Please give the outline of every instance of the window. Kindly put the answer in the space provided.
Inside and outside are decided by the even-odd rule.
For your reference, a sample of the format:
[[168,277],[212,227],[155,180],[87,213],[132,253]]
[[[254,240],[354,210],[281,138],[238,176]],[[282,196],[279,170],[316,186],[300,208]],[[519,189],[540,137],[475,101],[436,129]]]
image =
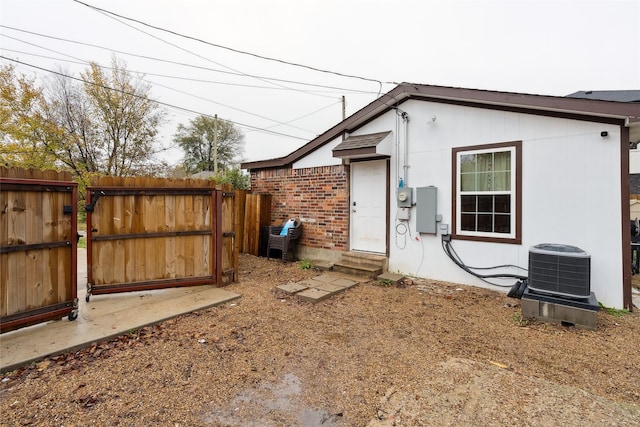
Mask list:
[[520,204],[521,142],[457,148],[453,149],[454,185],[454,237],[464,239],[509,241],[513,243],[520,243]]

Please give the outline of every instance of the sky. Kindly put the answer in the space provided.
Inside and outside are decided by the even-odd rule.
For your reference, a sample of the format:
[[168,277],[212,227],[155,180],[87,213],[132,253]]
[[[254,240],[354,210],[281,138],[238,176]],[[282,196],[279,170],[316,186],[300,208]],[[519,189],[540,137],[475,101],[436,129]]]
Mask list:
[[557,0],[553,1],[362,0],[37,0],[0,0],[0,57],[0,65],[13,64],[19,73],[34,77],[44,84],[54,71],[77,77],[92,61],[109,68],[113,56],[124,63],[131,74],[151,84],[150,98],[160,102],[167,112],[157,143],[160,158],[177,165],[183,155],[172,140],[179,123],[185,125],[203,113],[233,122],[245,134],[244,162],[285,156],[342,120],[344,96],[347,117],[402,82],[547,95],[562,96],[581,90],[607,90],[640,89],[640,0],[602,1]]

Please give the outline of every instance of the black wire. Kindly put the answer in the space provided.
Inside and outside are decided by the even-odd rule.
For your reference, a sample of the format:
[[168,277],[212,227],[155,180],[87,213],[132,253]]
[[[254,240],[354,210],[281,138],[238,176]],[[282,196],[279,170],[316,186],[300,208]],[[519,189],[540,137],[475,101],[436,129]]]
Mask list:
[[[272,80],[278,82],[288,83],[334,90],[342,92],[349,92],[368,95],[377,93],[379,97],[379,92],[375,92],[324,85],[303,82],[292,80],[269,77],[239,72],[228,71],[170,60],[118,50],[98,45],[57,37],[0,24],[0,28],[4,28],[16,31],[52,39],[86,46],[104,50],[138,58],[197,69],[207,71],[232,75],[237,76],[248,77],[265,80]],[[51,51],[77,59],[67,54],[60,52],[1,33],[2,36],[43,49]],[[278,88],[276,87],[270,89],[300,91],[295,89],[282,86]],[[182,78],[186,81],[191,79]],[[306,93],[311,91],[302,91]]]
[[513,287],[513,284],[507,285],[503,285],[494,283],[487,280],[492,278],[499,279],[512,279],[525,280],[529,277],[518,275],[505,273],[495,274],[480,274],[474,271],[463,263],[461,259],[459,259],[451,252],[453,249],[450,244],[450,242],[447,242],[443,239],[441,243],[443,250],[448,257],[457,265],[466,272],[478,278],[491,285],[501,287]]
[[73,0],[73,1],[86,7],[130,21],[161,31],[184,38],[202,43],[211,46],[231,51],[237,53],[252,56],[257,58],[303,68],[318,72],[336,75],[338,76],[363,80],[378,83],[381,91],[382,83],[389,84],[396,84],[391,82],[383,82],[379,80],[322,69],[306,65],[269,57],[217,44],[160,27],[155,26],[136,19],[130,18],[110,11],[87,4],[78,0]]
[[[515,268],[520,269],[528,272],[527,268],[522,267],[517,265],[509,264],[500,265],[496,266],[488,267],[475,267],[469,266],[465,264],[468,268],[476,270],[486,270],[502,268]],[[455,250],[452,245],[451,246],[449,242],[449,246],[454,255],[455,255],[461,263],[462,261],[460,257]]]
[[[200,112],[153,99],[107,86],[98,84],[93,82],[88,82],[79,78],[62,73],[37,66],[14,59],[8,58],[4,56],[0,55],[0,59],[3,59],[27,66],[74,80],[89,84],[109,90],[124,94],[138,98],[145,99],[151,102],[171,108],[211,118],[215,117],[210,114]],[[307,141],[307,139],[279,132],[253,126],[230,120],[225,120],[230,123],[262,132],[274,134],[291,138]]]

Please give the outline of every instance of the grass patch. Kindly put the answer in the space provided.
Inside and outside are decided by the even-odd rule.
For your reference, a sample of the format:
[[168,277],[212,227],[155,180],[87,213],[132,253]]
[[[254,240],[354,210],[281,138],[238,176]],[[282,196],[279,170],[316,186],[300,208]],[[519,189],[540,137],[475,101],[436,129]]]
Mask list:
[[304,270],[311,269],[315,268],[311,260],[305,258],[300,261],[300,268]]
[[606,312],[607,313],[616,317],[620,317],[626,314],[630,314],[630,311],[626,309],[618,309],[607,307],[606,307],[601,303],[599,301],[598,305],[599,304],[600,308]]
[[82,237],[78,240],[77,247],[78,248],[86,248],[86,237]]
[[529,325],[531,321],[527,318],[522,315],[522,311],[518,310],[513,314],[512,319],[516,326],[523,327],[525,327]]
[[378,285],[386,287],[390,286],[394,284],[394,281],[390,279],[378,279],[376,282]]

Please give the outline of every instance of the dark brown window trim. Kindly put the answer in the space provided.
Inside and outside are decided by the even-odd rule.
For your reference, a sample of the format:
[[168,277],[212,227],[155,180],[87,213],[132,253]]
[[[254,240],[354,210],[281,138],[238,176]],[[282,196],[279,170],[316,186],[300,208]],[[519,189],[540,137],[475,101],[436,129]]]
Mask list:
[[[522,141],[505,142],[452,148],[452,219],[451,234],[453,239],[511,244],[522,244]],[[516,199],[516,206],[515,219],[516,233],[515,238],[486,237],[476,236],[460,235],[456,234],[457,226],[457,179],[458,175],[457,166],[457,153],[462,152],[489,149],[509,148],[515,146],[516,182],[516,187],[515,191]]]

